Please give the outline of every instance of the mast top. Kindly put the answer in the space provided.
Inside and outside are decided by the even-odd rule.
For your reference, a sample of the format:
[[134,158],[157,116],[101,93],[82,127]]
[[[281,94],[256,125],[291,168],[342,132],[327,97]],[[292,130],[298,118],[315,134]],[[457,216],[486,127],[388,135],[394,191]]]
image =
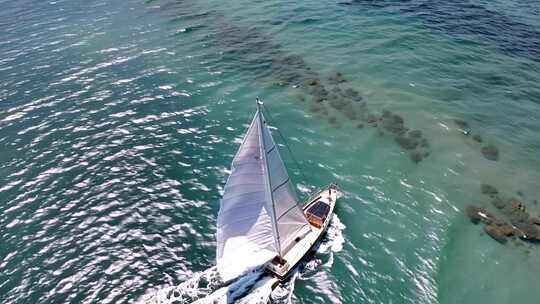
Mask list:
[[256,102],[257,110],[261,110],[260,109],[263,104],[263,103],[259,97],[257,96],[256,98]]

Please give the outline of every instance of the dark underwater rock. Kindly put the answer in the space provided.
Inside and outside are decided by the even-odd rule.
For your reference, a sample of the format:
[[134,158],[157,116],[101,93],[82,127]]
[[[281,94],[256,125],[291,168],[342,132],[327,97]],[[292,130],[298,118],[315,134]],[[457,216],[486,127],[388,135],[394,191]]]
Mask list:
[[297,84],[302,83],[304,80],[304,75],[303,75],[295,70],[287,69],[277,69],[276,72],[276,78],[280,80],[280,84],[282,85]]
[[497,221],[497,218],[491,213],[484,208],[477,207],[472,205],[468,205],[465,209],[465,212],[467,216],[471,221],[473,224],[477,224],[481,222],[488,225],[493,223]]
[[[342,110],[346,108],[348,110],[352,109],[352,107],[349,101],[345,99],[339,98],[334,98],[336,99],[331,99],[329,102],[332,107],[337,110]],[[349,106],[350,108],[350,109],[348,108]]]
[[331,91],[334,93],[341,94],[342,92],[341,88],[338,86],[334,86],[336,87],[333,87]]
[[425,138],[423,138],[420,142],[420,146],[424,148],[425,148],[429,147],[429,144],[427,139]]
[[344,94],[349,97],[353,98],[361,96],[359,95],[361,94],[357,91],[351,88],[349,88],[345,90]]
[[351,101],[352,100],[356,102],[361,102],[363,101],[363,97],[359,95],[357,96],[351,97]]
[[507,237],[510,237],[514,235],[523,235],[520,231],[510,224],[498,218],[492,213],[483,208],[478,207],[470,205],[465,208],[465,211],[467,216],[473,224],[477,224],[481,222],[485,224],[484,231],[492,238],[501,243],[505,243],[507,241]]
[[395,113],[392,117],[394,123],[399,124],[404,124],[404,120],[400,115],[396,114]]
[[501,199],[494,201],[494,203],[497,202],[498,204],[497,206],[509,220],[514,226],[520,223],[530,223],[531,221],[529,214],[526,211],[526,209],[522,202],[514,198],[513,198],[501,204]]
[[367,118],[367,122],[370,123],[376,123],[377,121],[377,116],[373,114],[369,114]]
[[531,223],[518,223],[513,225],[521,232],[520,238],[525,239],[523,240],[533,241],[537,242],[540,241],[540,230],[535,224]]
[[364,128],[364,124],[360,123],[359,124],[358,123],[356,127],[360,129],[363,128]]
[[313,85],[315,86],[311,86],[311,89],[310,94],[317,97],[321,97],[325,98],[328,97],[329,94],[327,90],[321,85]]
[[329,83],[334,84],[340,84],[346,82],[347,80],[343,77],[342,73],[338,72],[336,74],[331,76],[328,78],[329,82]]
[[522,202],[515,198],[511,198],[513,199],[510,199],[510,204],[512,212],[513,211],[521,211],[525,212],[526,211],[525,206]]
[[332,124],[336,124],[337,122],[337,118],[332,116],[328,118],[329,123]]
[[419,130],[412,130],[414,131],[409,131],[409,136],[413,138],[421,138],[422,136],[422,132]]
[[490,144],[481,148],[481,152],[484,156],[485,158],[489,160],[496,161],[499,159],[499,154],[498,150],[495,146]]
[[498,190],[494,187],[488,184],[482,184],[481,187],[481,192],[486,195],[493,196],[497,194],[498,194]]
[[411,160],[415,163],[420,163],[418,162],[422,161],[423,157],[422,153],[418,151],[414,151],[414,152],[410,154],[410,156]]
[[283,65],[290,67],[288,68],[293,68],[301,70],[307,68],[307,64],[304,60],[300,55],[296,55],[292,54],[294,55],[290,55],[280,58],[279,62]]
[[311,86],[316,86],[320,85],[320,80],[318,79],[312,79],[308,81],[308,85]]
[[498,209],[503,209],[507,206],[507,202],[501,198],[497,197],[494,197],[496,198],[492,201],[492,205],[496,207]]
[[316,96],[314,99],[315,102],[318,103],[323,103],[326,99],[324,97],[320,96]]
[[398,144],[398,145],[404,149],[409,150],[415,149],[418,145],[418,144],[414,139],[407,137],[401,136],[397,136],[395,139],[395,140]]
[[454,121],[458,127],[466,129],[470,127],[469,126],[467,122],[463,120],[459,119],[454,119]]
[[347,82],[347,81],[340,72],[337,72],[336,74],[329,77],[328,76],[328,81],[332,84],[338,84],[342,83]]
[[404,121],[402,117],[398,115],[394,114],[389,115],[385,111],[381,117],[383,120],[383,124],[384,128],[392,133],[397,134],[402,134],[406,132],[406,129],[404,125]]
[[477,134],[473,136],[472,139],[477,142],[480,143],[482,143],[483,140],[481,136]]
[[508,215],[507,215],[511,223],[515,225],[521,223],[526,223],[530,222],[530,218],[528,213],[524,211],[520,210],[516,210],[509,212]]
[[506,236],[512,236],[517,233],[517,229],[515,228],[511,225],[507,223],[499,223],[501,224],[496,224],[500,232]]
[[507,242],[507,238],[503,231],[498,227],[500,226],[492,225],[487,225],[485,226],[484,227],[484,231],[492,238],[498,242],[502,244],[504,244]]

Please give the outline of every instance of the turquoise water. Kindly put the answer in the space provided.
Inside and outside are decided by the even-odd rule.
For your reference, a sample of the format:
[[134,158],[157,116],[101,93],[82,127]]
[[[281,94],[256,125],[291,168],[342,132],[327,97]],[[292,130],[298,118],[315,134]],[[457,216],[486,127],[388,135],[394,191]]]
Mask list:
[[[540,5],[515,1],[455,1],[444,4],[434,1],[302,1],[282,3],[277,1],[119,1],[0,1],[0,253],[0,303],[136,303],[168,286],[175,286],[215,264],[215,224],[220,195],[233,154],[254,110],[254,96],[261,96],[307,177],[306,181],[282,148],[293,178],[302,190],[337,181],[345,193],[335,212],[345,225],[343,250],[335,253],[332,266],[319,268],[316,273],[296,281],[293,294],[294,303],[537,303],[540,247],[517,240],[501,245],[483,233],[481,226],[472,225],[462,213],[467,203],[493,208],[479,186],[487,182],[509,197],[520,194],[529,214],[539,214],[540,143]],[[412,152],[399,146],[390,131],[367,122],[369,114],[380,115],[386,109],[401,116],[407,128],[420,130],[428,145],[417,149],[427,156],[418,162],[411,161]],[[318,77],[329,92],[336,87],[354,89],[363,100],[331,106],[330,101],[316,102],[319,95],[306,81]],[[485,144],[494,144],[500,152],[498,161],[487,160],[480,151]],[[471,134],[466,137],[455,119],[467,120]],[[336,73],[341,73],[346,82],[336,86]],[[481,135],[483,143],[474,142],[471,135]]]

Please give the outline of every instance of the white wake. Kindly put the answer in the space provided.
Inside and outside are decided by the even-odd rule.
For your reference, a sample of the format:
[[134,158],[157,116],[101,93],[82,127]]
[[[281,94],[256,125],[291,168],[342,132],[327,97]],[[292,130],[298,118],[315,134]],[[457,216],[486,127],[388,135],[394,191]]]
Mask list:
[[189,279],[176,286],[162,288],[153,294],[143,298],[141,302],[148,304],[185,304],[189,303],[202,304],[227,304],[231,303],[252,304],[261,304],[270,303],[289,304],[293,303],[294,287],[297,279],[307,279],[322,268],[330,268],[334,260],[333,254],[342,250],[345,240],[342,233],[345,228],[338,217],[334,214],[325,236],[318,246],[315,254],[297,268],[287,281],[278,284],[277,280],[265,273],[263,269],[257,269],[247,273],[232,281],[225,283],[220,277],[216,267],[212,267],[204,271],[196,273]]

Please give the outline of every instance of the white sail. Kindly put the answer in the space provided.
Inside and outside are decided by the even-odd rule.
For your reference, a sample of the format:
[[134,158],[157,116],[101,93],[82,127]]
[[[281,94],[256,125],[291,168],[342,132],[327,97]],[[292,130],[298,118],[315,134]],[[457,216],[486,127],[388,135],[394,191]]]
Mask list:
[[258,110],[232,163],[232,171],[225,186],[224,193],[220,205],[217,227],[217,266],[221,276],[226,281],[233,278],[249,269],[263,264],[277,255],[283,255],[289,248],[296,237],[302,236],[309,231],[309,227],[301,209],[296,204],[296,195],[274,142],[264,120],[262,113]]
[[[285,254],[295,242],[295,238],[303,236],[309,231],[309,226],[301,208],[297,204],[297,199],[295,191],[279,153],[278,148],[274,142],[269,130],[264,122],[262,129],[263,139],[266,155],[266,160],[268,171],[268,182],[271,193],[273,204],[277,234],[275,237],[278,239],[278,249],[281,256]],[[263,122],[264,118],[260,112]]]

